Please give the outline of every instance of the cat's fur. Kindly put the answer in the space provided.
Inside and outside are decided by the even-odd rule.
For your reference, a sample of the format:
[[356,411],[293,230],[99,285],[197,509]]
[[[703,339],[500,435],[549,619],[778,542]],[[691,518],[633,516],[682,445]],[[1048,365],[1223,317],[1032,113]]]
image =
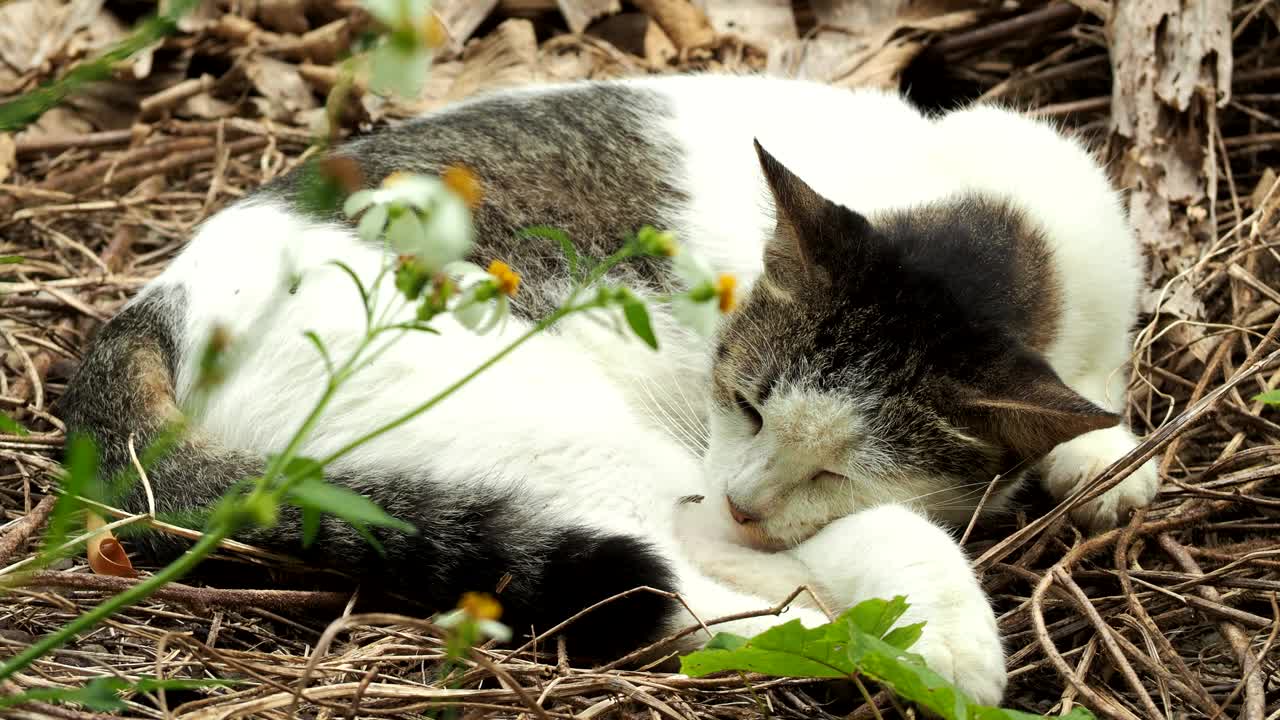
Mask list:
[[[483,183],[474,260],[503,259],[524,275],[512,322],[501,332],[478,337],[444,316],[435,322],[442,335],[409,334],[341,391],[303,453],[319,457],[427,398],[475,367],[562,300],[570,282],[558,247],[513,233],[533,223],[562,227],[584,253],[601,258],[643,223],[669,229],[718,269],[736,274],[749,292],[710,343],[681,328],[659,307],[653,312],[660,353],[586,318],[573,318],[531,342],[432,411],[343,458],[328,474],[421,529],[415,537],[380,531],[385,559],[342,522],[326,518],[314,548],[302,551],[298,513],[285,511],[278,526],[245,532],[246,541],[311,556],[444,608],[464,590],[496,590],[516,630],[546,629],[586,605],[639,585],[679,592],[688,606],[645,592],[605,606],[570,627],[570,651],[607,652],[641,643],[687,623],[766,607],[799,581],[811,583],[836,610],[873,596],[908,595],[911,619],[929,621],[918,650],[980,700],[998,701],[1004,686],[1003,654],[991,609],[960,548],[933,520],[966,522],[993,476],[1004,476],[986,507],[1000,508],[1024,471],[1039,463],[1059,499],[1136,443],[1116,414],[1125,401],[1125,365],[1141,275],[1138,251],[1116,194],[1087,152],[1047,126],[999,109],[978,107],[929,120],[895,96],[776,79],[702,76],[525,88],[473,100],[344,146],[372,184],[395,170],[435,173],[451,163],[469,166]],[[127,466],[129,436],[142,445],[191,393],[202,349],[215,327],[261,338],[197,419],[200,432],[149,471],[156,504],[169,511],[207,504],[237,480],[262,472],[264,454],[281,449],[323,389],[323,364],[302,333],[311,329],[339,357],[351,348],[366,322],[350,279],[325,262],[340,258],[370,283],[385,258],[337,218],[308,218],[296,208],[300,174],[289,175],[207,220],[181,255],[98,336],[62,403],[68,429],[94,435],[110,470]],[[1149,465],[1075,516],[1102,527],[1153,497],[1156,477]],[[646,260],[620,268],[613,277],[646,293],[679,289],[662,261]],[[723,629],[752,634],[779,618],[729,622]],[[819,624],[822,614],[797,603],[781,616]],[[124,502],[137,511],[147,502],[137,488]]]

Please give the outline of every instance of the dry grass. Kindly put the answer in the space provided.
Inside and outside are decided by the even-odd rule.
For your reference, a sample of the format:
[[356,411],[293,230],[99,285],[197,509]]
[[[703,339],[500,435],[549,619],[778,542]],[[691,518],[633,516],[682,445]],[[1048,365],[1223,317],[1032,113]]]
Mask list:
[[[1130,420],[1149,440],[1098,482],[1115,483],[1141,457],[1157,457],[1165,484],[1156,504],[1113,533],[1084,538],[1046,507],[979,532],[970,544],[997,603],[1010,654],[1011,705],[1047,714],[1081,702],[1101,715],[1118,718],[1229,717],[1280,719],[1280,414],[1250,399],[1280,382],[1280,192],[1274,172],[1280,152],[1280,13],[1263,1],[1237,3],[1232,13],[1235,66],[1230,103],[1209,112],[1186,111],[1177,121],[1202,141],[1209,199],[1186,210],[1174,196],[1175,221],[1149,245],[1152,291],[1136,347]],[[222,205],[296,163],[309,144],[306,127],[331,79],[332,38],[246,31],[244,24],[210,23],[170,40],[155,55],[149,81],[113,81],[128,110],[109,127],[84,124],[120,100],[102,92],[51,120],[46,134],[18,136],[12,172],[0,187],[0,255],[22,255],[21,264],[1,266],[0,333],[5,349],[0,375],[0,407],[34,430],[29,437],[0,436],[0,504],[8,522],[0,533],[0,568],[30,558],[63,435],[53,406],[92,329],[169,260],[194,225]],[[842,688],[810,683],[734,677],[696,681],[663,673],[569,667],[549,648],[541,655],[490,650],[454,690],[433,682],[443,651],[437,631],[417,620],[387,616],[343,616],[348,597],[341,593],[220,588],[197,583],[136,606],[15,677],[5,690],[80,684],[101,674],[239,679],[235,688],[133,698],[127,715],[141,717],[285,717],[296,703],[306,717],[416,716],[442,704],[493,716],[707,718],[872,716]],[[1055,118],[1096,139],[1120,171],[1133,148],[1109,133],[1110,90],[1109,35],[1095,18],[1065,7],[1029,7],[955,30],[911,31],[935,45],[906,72],[918,85],[946,66],[948,81]],[[768,53],[746,42],[722,36],[713,47],[658,60],[625,52],[602,38],[557,32],[538,2],[507,2],[502,13],[534,6],[535,25],[486,23],[463,57],[446,60],[418,106],[386,106],[363,97],[349,123],[392,118],[497,85],[538,80],[688,69],[760,70]],[[127,581],[95,575],[78,559],[44,572],[0,600],[0,644],[15,649],[54,629]],[[86,717],[87,713],[46,705],[0,712],[15,717]],[[232,546],[222,552],[241,562],[275,562],[254,549]],[[17,89],[59,68],[58,57],[15,81]],[[283,59],[292,71],[252,69],[260,57]],[[307,105],[290,81],[300,76],[315,92]],[[361,22],[339,5],[333,16]],[[209,67],[223,79],[198,80]],[[196,81],[163,90],[185,76]]]

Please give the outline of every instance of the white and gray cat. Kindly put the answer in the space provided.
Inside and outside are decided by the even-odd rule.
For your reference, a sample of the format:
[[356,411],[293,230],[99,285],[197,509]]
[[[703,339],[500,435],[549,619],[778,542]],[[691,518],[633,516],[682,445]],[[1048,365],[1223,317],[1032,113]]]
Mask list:
[[[478,98],[349,143],[335,151],[356,161],[371,184],[398,170],[432,173],[458,163],[474,170],[486,192],[476,212],[474,260],[502,259],[524,274],[512,321],[502,331],[478,336],[443,315],[436,335],[408,335],[342,391],[302,452],[322,457],[457,380],[561,301],[569,276],[558,248],[515,232],[538,223],[564,229],[583,253],[602,258],[642,224],[668,229],[714,266],[739,277],[746,295],[709,342],[656,310],[660,352],[578,317],[537,338],[435,409],[343,458],[328,474],[421,529],[416,536],[380,531],[385,558],[336,518],[324,520],[317,544],[303,551],[296,512],[241,539],[338,566],[438,607],[449,607],[463,590],[496,590],[515,629],[545,628],[602,599],[639,585],[679,592],[686,604],[643,592],[600,608],[567,630],[570,652],[597,654],[632,648],[694,621],[766,608],[803,581],[836,610],[870,597],[908,596],[908,621],[928,621],[918,651],[983,702],[999,701],[1005,685],[1004,657],[992,610],[962,550],[941,523],[965,523],[993,478],[1002,478],[985,508],[1002,508],[1025,471],[1037,466],[1058,499],[1132,448],[1137,440],[1119,419],[1140,282],[1140,254],[1117,195],[1088,152],[1047,125],[996,107],[973,107],[930,119],[894,95],[764,77],[684,76],[523,88]],[[322,391],[326,371],[303,332],[314,331],[337,354],[360,338],[365,320],[353,283],[327,261],[341,259],[371,284],[386,256],[339,218],[309,216],[299,205],[301,175],[293,172],[208,219],[177,258],[99,333],[62,403],[68,428],[97,438],[108,470],[128,467],[128,438],[143,444],[191,392],[211,329],[266,333],[195,421],[200,431],[148,473],[159,510],[176,511],[207,505],[238,480],[263,472],[265,455],[279,451]],[[1099,528],[1153,499],[1158,479],[1150,464],[1074,516]],[[620,266],[613,278],[649,294],[680,289],[663,262]],[[733,621],[718,628],[748,635],[790,618],[822,624],[825,615],[798,602],[780,616]],[[141,489],[120,502],[144,509]],[[154,536],[152,550],[174,550]]]

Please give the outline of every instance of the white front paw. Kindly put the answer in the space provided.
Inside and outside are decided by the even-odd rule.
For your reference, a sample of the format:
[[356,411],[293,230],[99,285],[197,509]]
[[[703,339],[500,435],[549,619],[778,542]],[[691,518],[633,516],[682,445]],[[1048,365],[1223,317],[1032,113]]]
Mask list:
[[1000,639],[994,615],[982,597],[980,604],[971,604],[953,611],[943,611],[928,620],[920,639],[909,651],[921,655],[932,670],[951,682],[975,701],[985,705],[996,706],[1002,701],[1007,683],[1004,652]]
[[903,594],[909,606],[898,626],[925,621],[922,638],[908,650],[924,657],[929,667],[979,702],[993,706],[1001,701],[1007,680],[1002,646],[994,613],[963,551],[948,533],[922,515],[901,506],[887,505],[865,510],[835,521],[791,551],[812,573],[833,606],[844,609],[869,598],[889,599]]
[[[1126,427],[1119,426],[1083,435],[1058,447],[1049,455],[1044,464],[1045,484],[1052,495],[1060,501],[1072,496],[1109,466],[1137,446],[1138,441]],[[1155,460],[1150,460],[1102,495],[1073,509],[1072,518],[1086,529],[1097,531],[1113,528],[1125,520],[1131,511],[1149,505],[1159,490],[1159,478]]]

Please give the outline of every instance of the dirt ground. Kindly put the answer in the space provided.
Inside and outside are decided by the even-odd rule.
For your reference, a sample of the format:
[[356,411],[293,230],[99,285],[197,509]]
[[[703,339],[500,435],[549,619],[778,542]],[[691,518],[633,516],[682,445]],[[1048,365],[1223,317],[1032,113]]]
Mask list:
[[[396,121],[486,90],[526,83],[685,71],[789,73],[847,86],[901,88],[927,108],[941,109],[976,98],[1002,101],[1065,126],[1091,142],[1128,195],[1134,227],[1148,249],[1150,287],[1134,352],[1129,420],[1148,440],[1098,481],[1116,483],[1142,458],[1157,457],[1165,484],[1155,505],[1118,530],[1090,538],[1078,533],[1041,497],[1002,527],[976,532],[968,544],[998,605],[1010,653],[1010,707],[1053,715],[1079,703],[1110,718],[1280,717],[1280,410],[1253,399],[1280,384],[1280,4],[1272,0],[1023,1],[737,0],[455,0],[435,3],[450,37],[418,99],[387,101],[356,87],[339,124],[345,134]],[[341,52],[369,21],[354,0],[206,0],[172,35],[116,66],[110,78],[82,88],[22,132],[0,132],[0,254],[23,258],[0,269],[0,409],[32,430],[28,436],[0,435],[0,574],[11,576],[34,551],[64,436],[54,406],[90,332],[170,260],[193,226],[226,203],[299,162],[319,125]],[[551,656],[494,651],[453,690],[431,682],[444,649],[430,627],[395,618],[342,617],[345,593],[236,586],[220,576],[201,576],[130,609],[5,683],[4,692],[77,685],[102,674],[239,679],[234,687],[133,697],[125,716],[190,718],[290,716],[297,688],[307,688],[298,709],[304,717],[418,717],[434,704],[452,703],[469,716],[731,718],[875,716],[842,689],[816,683],[736,677],[696,680],[646,671],[570,667]],[[16,97],[120,40],[154,6],[137,0],[10,0],[0,5],[0,98]],[[99,574],[78,558],[30,576],[0,599],[0,652],[13,652],[133,581]],[[253,548],[232,545],[220,553],[231,567],[275,567],[279,561]],[[66,706],[29,705],[4,717],[90,717]],[[882,694],[876,702],[886,715],[900,714]]]

